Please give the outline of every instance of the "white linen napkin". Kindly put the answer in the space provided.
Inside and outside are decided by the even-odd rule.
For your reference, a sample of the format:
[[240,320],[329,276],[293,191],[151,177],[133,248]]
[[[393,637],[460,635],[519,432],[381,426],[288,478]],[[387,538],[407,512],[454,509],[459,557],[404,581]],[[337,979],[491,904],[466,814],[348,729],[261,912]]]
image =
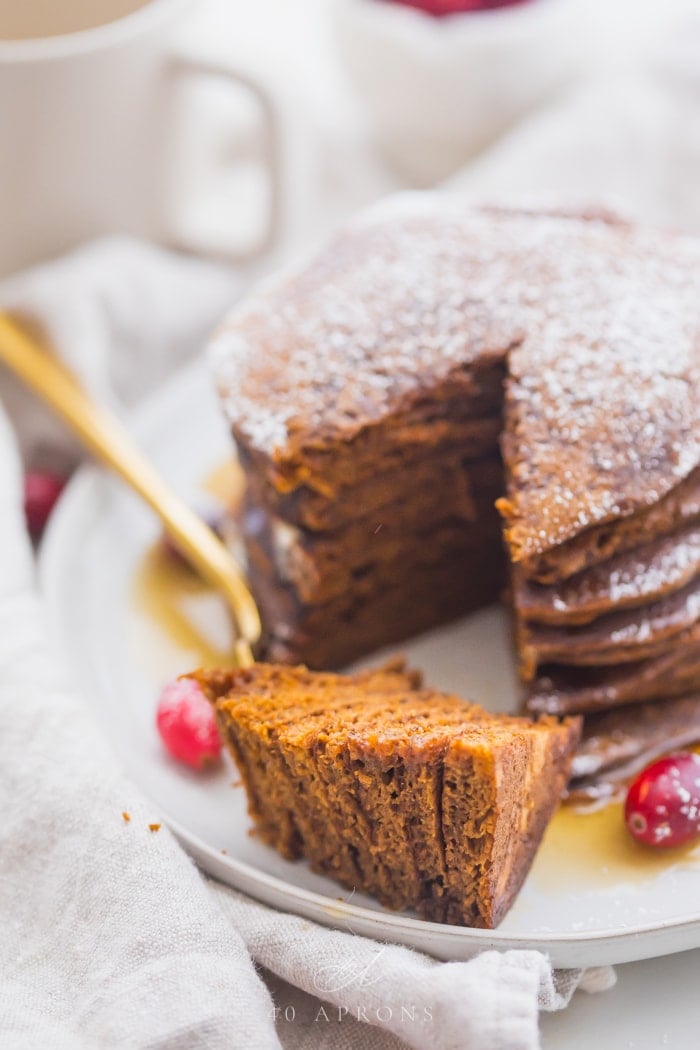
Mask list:
[[[615,977],[610,969],[553,973],[546,957],[534,951],[489,952],[469,962],[442,964],[413,951],[322,928],[293,916],[281,915],[200,875],[164,827],[154,833],[148,825],[161,823],[159,813],[124,776],[90,717],[90,697],[77,695],[58,655],[50,652],[42,630],[40,600],[35,592],[29,544],[21,522],[19,456],[7,418],[0,414],[0,927],[0,1026],[2,1050],[73,1050],[156,1047],[172,1050],[288,1047],[376,1048],[413,1047],[533,1050],[538,1046],[538,1011],[565,1007],[577,986],[592,990],[610,986]],[[0,290],[0,299],[39,323],[55,348],[102,398],[129,402],[169,367],[168,348],[193,351],[233,297],[237,286],[230,272],[123,239],[99,244],[29,274]],[[31,411],[7,375],[0,373],[0,393],[23,438],[25,456],[48,437],[65,446],[65,436]],[[265,967],[275,1003],[255,967]]]
[[[645,56],[586,80],[564,97],[530,115],[444,186],[470,199],[523,199],[529,203],[605,203],[620,213],[653,224],[700,234],[700,9],[681,4],[681,11],[664,26],[654,48]],[[629,4],[624,8],[632,21],[635,15]]]

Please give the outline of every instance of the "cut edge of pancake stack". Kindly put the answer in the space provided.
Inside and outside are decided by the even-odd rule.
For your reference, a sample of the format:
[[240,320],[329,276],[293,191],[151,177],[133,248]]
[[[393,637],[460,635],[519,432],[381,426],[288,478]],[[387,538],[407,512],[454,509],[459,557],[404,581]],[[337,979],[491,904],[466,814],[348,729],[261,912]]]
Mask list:
[[352,465],[333,463],[330,477],[311,477],[287,494],[284,483],[270,471],[252,473],[245,435],[237,433],[238,448],[248,473],[244,526],[250,582],[263,611],[267,631],[266,658],[287,662],[302,661],[314,668],[338,668],[366,652],[403,639],[475,609],[497,598],[504,582],[504,561],[495,501],[502,490],[502,468],[498,451],[502,370],[499,362],[454,377],[441,391],[395,415],[389,447],[376,441],[363,459],[360,441]]

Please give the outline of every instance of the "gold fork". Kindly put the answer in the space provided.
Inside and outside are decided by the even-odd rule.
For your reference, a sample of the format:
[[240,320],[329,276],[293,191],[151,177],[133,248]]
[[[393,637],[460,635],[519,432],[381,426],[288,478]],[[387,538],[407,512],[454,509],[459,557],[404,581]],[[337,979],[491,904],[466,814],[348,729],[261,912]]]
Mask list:
[[119,475],[157,514],[170,537],[204,579],[223,595],[231,610],[236,628],[234,658],[238,666],[249,666],[254,662],[253,649],[261,634],[260,617],[254,600],[239,568],[227,549],[198,515],[172,491],[138,449],[117,419],[92,401],[73,374],[54,357],[41,347],[38,341],[12,317],[0,312],[0,359],[73,430],[87,449]]

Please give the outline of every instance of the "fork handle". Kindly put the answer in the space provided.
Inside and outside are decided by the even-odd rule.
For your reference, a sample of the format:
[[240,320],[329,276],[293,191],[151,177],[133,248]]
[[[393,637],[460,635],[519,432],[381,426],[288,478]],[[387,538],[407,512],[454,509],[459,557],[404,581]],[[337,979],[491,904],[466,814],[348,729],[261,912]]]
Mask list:
[[260,637],[261,627],[257,606],[240,571],[226,548],[194,511],[172,491],[138,449],[117,419],[91,400],[72,373],[54,357],[48,353],[11,317],[0,312],[0,359],[71,428],[95,457],[111,468],[155,511],[173,541],[207,582],[224,593],[233,613],[238,633],[236,656],[239,663],[249,664],[253,662],[251,650]]

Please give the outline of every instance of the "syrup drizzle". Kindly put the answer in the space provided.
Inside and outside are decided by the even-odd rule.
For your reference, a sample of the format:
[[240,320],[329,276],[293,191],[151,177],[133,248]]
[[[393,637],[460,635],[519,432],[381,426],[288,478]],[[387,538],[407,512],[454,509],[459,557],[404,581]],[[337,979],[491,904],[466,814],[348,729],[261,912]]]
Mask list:
[[700,867],[700,843],[696,842],[676,849],[654,850],[635,842],[625,828],[622,802],[614,801],[586,809],[573,805],[562,805],[548,827],[538,854],[533,875],[539,889],[549,890],[566,885],[579,890],[620,887],[626,884],[652,881],[673,867]]
[[[162,682],[197,667],[212,668],[230,664],[232,629],[227,612],[220,598],[186,566],[167,554],[160,544],[156,543],[144,554],[133,582],[132,597],[135,613],[131,641],[138,660],[157,688]],[[243,487],[242,472],[235,461],[227,461],[212,472],[201,484],[202,490],[224,508],[234,508],[241,499]]]

